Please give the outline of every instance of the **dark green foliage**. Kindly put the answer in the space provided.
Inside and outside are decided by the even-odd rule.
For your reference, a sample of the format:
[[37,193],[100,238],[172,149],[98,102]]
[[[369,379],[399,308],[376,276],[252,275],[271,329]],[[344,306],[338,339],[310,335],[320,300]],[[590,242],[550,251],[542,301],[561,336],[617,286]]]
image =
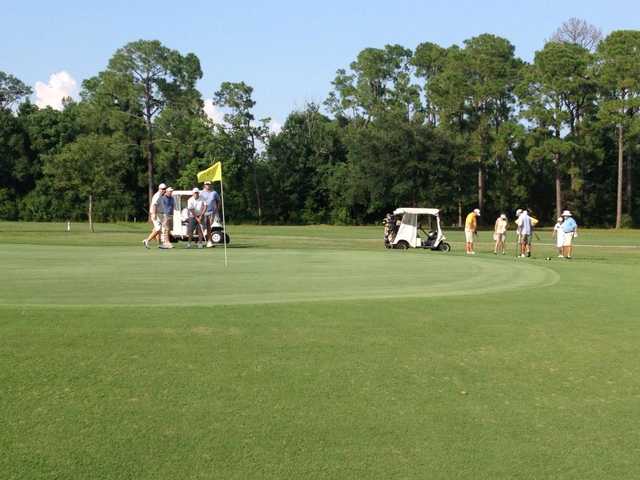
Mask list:
[[[280,132],[270,131],[270,119],[256,119],[252,87],[243,82],[223,82],[212,98],[225,120],[215,123],[205,115],[201,94],[194,84],[203,75],[196,55],[183,54],[156,41],[139,40],[117,50],[101,73],[84,81],[80,102],[66,102],[63,111],[38,108],[23,99],[31,90],[12,75],[0,71],[0,219],[56,220],[86,217],[88,195],[93,195],[96,219],[145,218],[150,193],[160,181],[185,190],[195,186],[197,172],[220,160],[223,165],[226,211],[231,222],[362,224],[378,222],[386,212],[400,206],[426,206],[442,208],[445,224],[458,224],[469,210],[481,205],[484,222],[491,224],[495,215],[527,206],[546,224],[552,223],[559,209],[574,209],[584,225],[632,225],[640,223],[639,197],[633,192],[640,179],[640,31],[615,31],[600,43],[596,52],[567,40],[548,42],[528,65],[515,56],[515,47],[505,38],[485,33],[448,48],[426,41],[412,50],[399,45],[363,49],[347,68],[338,70],[324,106],[311,104],[290,114]],[[622,168],[618,168],[618,150],[623,152]]]

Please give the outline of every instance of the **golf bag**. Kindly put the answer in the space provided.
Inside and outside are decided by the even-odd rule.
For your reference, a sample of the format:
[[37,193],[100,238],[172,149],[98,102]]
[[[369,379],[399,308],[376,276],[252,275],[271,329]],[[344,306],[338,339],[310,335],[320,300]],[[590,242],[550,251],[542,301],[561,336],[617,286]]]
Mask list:
[[384,244],[385,248],[391,248],[394,240],[397,234],[399,226],[398,225],[398,220],[396,216],[390,213],[385,216],[383,221],[384,229]]

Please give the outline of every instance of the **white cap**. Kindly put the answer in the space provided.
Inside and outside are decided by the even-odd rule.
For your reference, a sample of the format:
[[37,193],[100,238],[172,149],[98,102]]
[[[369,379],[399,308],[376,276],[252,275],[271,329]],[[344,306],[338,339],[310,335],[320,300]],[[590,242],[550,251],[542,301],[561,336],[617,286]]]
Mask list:
[[192,189],[192,193],[198,193],[200,192],[199,188],[195,187]]
[[572,215],[570,211],[569,210],[565,210],[563,211],[561,216],[564,217],[571,217]]
[[519,216],[523,211],[523,210],[519,208],[519,209],[516,210],[516,216]]
[[480,216],[480,211],[477,207],[473,212],[478,216]]
[[172,187],[168,187],[167,190],[167,192],[173,192],[174,190]]
[[168,186],[164,183],[160,183],[162,184],[159,184],[158,189],[163,190],[161,189],[166,189],[167,187]]
[[500,218],[505,219],[506,221],[507,217],[506,214],[502,213],[500,216]]

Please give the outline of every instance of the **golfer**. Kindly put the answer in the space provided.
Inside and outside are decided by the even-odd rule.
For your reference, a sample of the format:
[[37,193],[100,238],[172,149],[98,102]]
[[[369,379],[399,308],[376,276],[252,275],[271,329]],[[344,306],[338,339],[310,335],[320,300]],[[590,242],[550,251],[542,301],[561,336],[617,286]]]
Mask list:
[[158,248],[166,249],[170,249],[174,248],[170,240],[170,234],[173,221],[173,216],[175,205],[175,200],[172,195],[174,189],[170,187],[166,189],[165,195],[161,197],[161,212],[160,216],[162,228],[161,243]]
[[150,204],[150,220],[153,226],[152,230],[148,237],[142,241],[146,249],[149,249],[149,242],[157,238],[160,242],[160,237],[162,226],[159,216],[161,199],[164,195],[167,188],[166,184],[162,183],[158,186],[158,191],[153,195]]
[[467,255],[475,255],[474,246],[474,237],[477,236],[477,217],[480,217],[480,210],[476,208],[472,212],[467,215],[465,222],[465,246]]
[[573,238],[577,237],[577,230],[578,226],[576,222],[573,218],[571,212],[566,210],[561,214],[564,219],[562,226],[563,228],[563,256],[567,259],[572,259],[572,242]]
[[212,185],[210,181],[204,181],[204,190],[200,192],[200,196],[206,205],[206,210],[204,218],[204,224],[207,242],[206,247],[210,248],[215,246],[212,240],[212,228],[214,223],[219,221],[220,201],[220,197],[216,191],[212,189]]
[[200,191],[197,187],[192,189],[192,195],[187,202],[188,216],[188,229],[187,227],[188,242],[185,248],[191,248],[194,230],[197,230],[198,240],[198,248],[203,248],[203,243],[205,235],[204,233],[203,226],[204,215],[206,211],[206,205],[203,199],[200,198]]
[[554,226],[553,232],[553,236],[556,241],[556,245],[558,252],[558,258],[563,258],[564,236],[563,226],[564,218],[562,217],[558,217],[557,222]]
[[528,214],[527,209],[523,209],[515,223],[519,226],[519,235],[520,257],[525,257],[530,256],[530,252],[529,247],[531,241],[532,229],[532,223],[531,218]]
[[506,234],[508,226],[508,223],[506,214],[502,213],[498,218],[495,223],[494,228],[494,237],[495,243],[494,250],[494,254],[497,255],[499,250],[503,254],[501,255],[505,255],[505,250]]

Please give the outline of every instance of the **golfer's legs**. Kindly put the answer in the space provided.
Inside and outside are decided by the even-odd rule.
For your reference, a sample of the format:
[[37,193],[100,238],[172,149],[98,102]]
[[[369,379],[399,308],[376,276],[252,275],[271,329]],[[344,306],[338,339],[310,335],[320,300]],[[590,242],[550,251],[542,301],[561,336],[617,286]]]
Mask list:
[[187,227],[187,232],[188,240],[190,243],[193,239],[193,231],[195,223],[195,219],[189,217]]
[[212,229],[212,225],[213,215],[211,214],[212,215],[207,214],[206,216],[205,214],[205,227],[206,239],[207,241],[211,241]]

